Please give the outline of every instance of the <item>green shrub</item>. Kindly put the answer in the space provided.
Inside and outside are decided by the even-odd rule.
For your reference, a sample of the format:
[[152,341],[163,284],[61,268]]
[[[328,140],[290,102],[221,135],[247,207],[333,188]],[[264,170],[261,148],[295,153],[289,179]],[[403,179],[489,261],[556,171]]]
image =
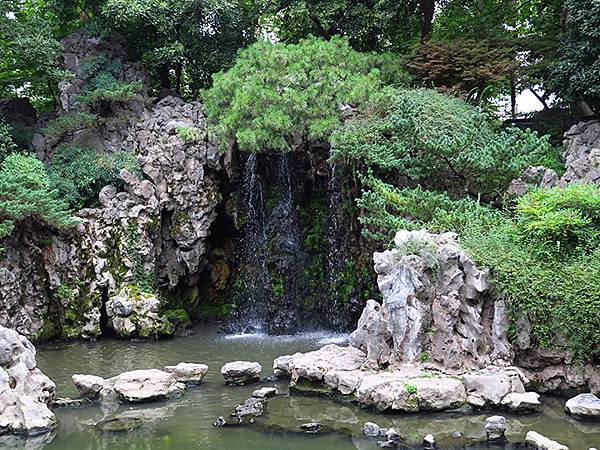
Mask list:
[[48,137],[61,138],[67,134],[89,127],[93,126],[98,122],[98,117],[94,114],[86,112],[74,112],[58,117],[47,124],[43,131]]
[[357,200],[357,204],[361,211],[361,216],[359,220],[364,227],[363,234],[368,237],[388,243],[392,242],[396,232],[401,229],[419,229],[426,227],[433,232],[455,231],[459,233],[472,223],[483,224],[489,224],[502,220],[502,214],[498,211],[470,199],[453,200],[445,193],[424,190],[420,187],[400,189],[385,183],[376,177],[369,175],[360,179],[363,187],[361,196]]
[[17,150],[17,148],[12,138],[12,131],[10,126],[0,119],[0,164],[7,155]]
[[345,40],[337,37],[327,41],[311,37],[294,44],[259,42],[241,51],[234,66],[228,72],[216,74],[213,79],[213,87],[204,94],[204,102],[213,131],[219,136],[222,146],[226,147],[235,141],[241,150],[257,152],[267,150],[285,151],[317,141],[327,140],[333,131],[343,123],[343,107],[350,105],[354,107],[365,107],[383,97],[378,69],[374,69],[375,60],[368,55],[354,51]]
[[399,173],[430,189],[449,190],[461,195],[469,194],[475,198],[480,194],[492,199],[505,190],[508,184],[528,166],[537,162],[550,148],[548,141],[530,132],[517,129],[501,129],[500,125],[476,108],[457,98],[450,98],[430,89],[401,89],[396,91],[392,108],[374,110],[353,120],[342,130],[334,134],[332,159],[343,161],[355,167],[370,167],[379,171]]
[[522,196],[518,199],[516,210],[520,219],[519,224],[520,231],[524,236],[533,241],[542,248],[552,250],[584,250],[597,247],[600,230],[600,187],[594,183],[582,184],[574,183],[563,188],[545,189],[537,189]]
[[72,146],[60,146],[53,156],[48,166],[48,170],[53,186],[64,200],[73,208],[79,208],[91,206],[97,201],[97,197],[101,189],[105,186],[111,184],[119,188],[123,185],[119,175],[120,169],[126,169],[135,173],[141,173],[135,156],[132,152],[124,151],[108,153],[92,149],[88,149]]
[[123,103],[134,99],[143,87],[142,83],[136,82],[131,82],[115,81],[114,83],[85,92],[82,96],[78,97],[78,102],[82,105],[94,110],[99,108],[107,103]]
[[0,238],[7,236],[11,233],[17,223],[27,218],[32,218],[51,227],[65,229],[75,225],[79,222],[72,217],[65,202],[59,199],[58,192],[52,189],[51,184],[43,163],[34,157],[18,154],[11,154],[6,157],[0,169]]

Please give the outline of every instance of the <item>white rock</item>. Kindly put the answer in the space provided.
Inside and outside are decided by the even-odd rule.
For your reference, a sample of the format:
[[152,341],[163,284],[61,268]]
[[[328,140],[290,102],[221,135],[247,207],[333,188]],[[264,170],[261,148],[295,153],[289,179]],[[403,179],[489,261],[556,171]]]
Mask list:
[[105,386],[106,380],[101,377],[93,375],[75,374],[72,377],[72,381],[82,397],[86,398],[95,399],[99,397],[101,391]]
[[262,370],[262,366],[258,362],[240,361],[235,361],[225,364],[221,369],[221,373],[224,378],[226,383],[232,385],[243,385],[260,379],[260,375]]
[[177,381],[187,384],[192,384],[196,385],[201,383],[208,370],[208,366],[204,364],[189,363],[181,362],[174,366],[168,366],[164,367],[164,371],[167,372],[172,373]]
[[271,387],[263,387],[259,389],[252,392],[252,397],[259,398],[266,398],[274,396],[278,394],[277,388]]
[[526,436],[526,443],[531,446],[537,449],[544,450],[569,450],[567,446],[565,446],[542,435],[534,431],[529,431]]
[[435,440],[434,435],[430,434],[427,434],[423,439],[423,441],[422,442],[425,447],[430,447],[428,448],[435,447]]
[[575,397],[568,400],[565,405],[565,410],[567,412],[575,417],[591,420],[600,420],[600,399],[596,396],[590,393],[585,394],[580,394]]
[[527,392],[525,393],[509,393],[501,400],[501,405],[507,407],[510,411],[519,413],[538,412],[542,410],[542,403],[539,401],[540,395],[534,392]]

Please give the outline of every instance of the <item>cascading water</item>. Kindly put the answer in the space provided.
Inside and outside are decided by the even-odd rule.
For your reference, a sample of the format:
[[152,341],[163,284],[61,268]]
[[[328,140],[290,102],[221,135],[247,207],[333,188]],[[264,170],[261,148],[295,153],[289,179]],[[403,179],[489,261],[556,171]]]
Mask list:
[[239,305],[243,310],[240,316],[242,329],[250,330],[263,329],[267,304],[270,293],[270,278],[266,263],[267,251],[267,241],[264,208],[264,194],[258,168],[258,154],[251,154],[248,158],[245,165],[244,180],[242,185],[244,222],[242,235],[240,257],[244,275],[241,281],[243,285],[242,293],[244,298],[239,300]]
[[268,260],[271,275],[272,287],[272,296],[268,311],[269,315],[268,326],[270,332],[276,334],[286,333],[297,329],[297,308],[301,301],[300,282],[302,275],[302,265],[301,261],[303,256],[302,235],[298,222],[291,166],[291,153],[279,154],[275,163],[277,168],[276,189],[277,199],[276,203],[270,214],[268,228],[269,243],[270,241]]

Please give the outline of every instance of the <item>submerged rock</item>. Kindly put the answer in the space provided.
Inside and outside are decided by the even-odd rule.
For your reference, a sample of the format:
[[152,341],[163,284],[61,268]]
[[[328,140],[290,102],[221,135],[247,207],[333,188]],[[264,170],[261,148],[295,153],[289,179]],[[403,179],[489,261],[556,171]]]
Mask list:
[[96,423],[95,427],[102,431],[113,432],[121,432],[130,431],[141,427],[143,423],[141,419],[135,418],[113,418],[105,420]]
[[208,366],[204,364],[188,363],[182,362],[174,366],[165,366],[163,371],[172,373],[177,381],[190,385],[199,385],[208,371]]
[[527,444],[532,447],[541,450],[569,450],[569,448],[538,433],[534,431],[529,431],[527,434],[525,439]]
[[48,405],[53,399],[55,391],[55,384],[37,368],[35,348],[27,338],[10,329],[0,326],[0,434],[11,433],[33,436],[48,433],[56,426],[56,419],[54,413],[49,409]]
[[580,394],[575,397],[568,400],[565,405],[566,412],[577,418],[589,420],[600,420],[600,398],[592,394],[586,393],[588,394]]
[[235,361],[225,364],[221,369],[221,373],[225,381],[229,385],[242,385],[259,380],[262,369],[262,367],[258,362],[240,361]]
[[252,397],[259,398],[266,398],[275,396],[278,392],[277,388],[271,387],[263,387],[259,389],[252,392]]
[[185,385],[179,382],[174,374],[156,369],[149,369],[145,370],[136,370],[122,373],[114,377],[107,379],[91,375],[74,374],[72,380],[82,396],[93,399],[100,398],[107,399],[115,397],[123,401],[136,403],[162,400],[182,396],[185,390]]

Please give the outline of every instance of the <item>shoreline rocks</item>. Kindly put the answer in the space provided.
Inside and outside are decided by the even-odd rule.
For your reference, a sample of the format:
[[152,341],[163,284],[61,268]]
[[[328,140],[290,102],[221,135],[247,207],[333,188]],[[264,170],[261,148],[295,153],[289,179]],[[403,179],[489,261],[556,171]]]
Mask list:
[[274,372],[281,377],[286,376],[290,378],[290,388],[303,393],[330,396],[334,393],[365,406],[369,406],[379,411],[401,411],[405,412],[436,411],[455,409],[467,404],[476,409],[490,408],[497,409],[507,408],[514,412],[525,413],[540,411],[539,394],[524,392],[527,380],[519,369],[512,367],[490,367],[456,376],[428,370],[414,364],[406,364],[381,370],[375,370],[366,365],[367,358],[365,353],[353,347],[342,347],[331,344],[315,351],[282,356],[274,360]]
[[236,361],[225,364],[221,369],[221,373],[227,385],[244,385],[259,380],[262,369],[262,367],[258,362],[242,361]]
[[13,330],[0,325],[0,434],[10,433],[31,436],[41,435],[50,432],[57,424],[56,417],[47,405],[53,400],[56,386],[37,366],[36,359],[36,349],[27,338]]

